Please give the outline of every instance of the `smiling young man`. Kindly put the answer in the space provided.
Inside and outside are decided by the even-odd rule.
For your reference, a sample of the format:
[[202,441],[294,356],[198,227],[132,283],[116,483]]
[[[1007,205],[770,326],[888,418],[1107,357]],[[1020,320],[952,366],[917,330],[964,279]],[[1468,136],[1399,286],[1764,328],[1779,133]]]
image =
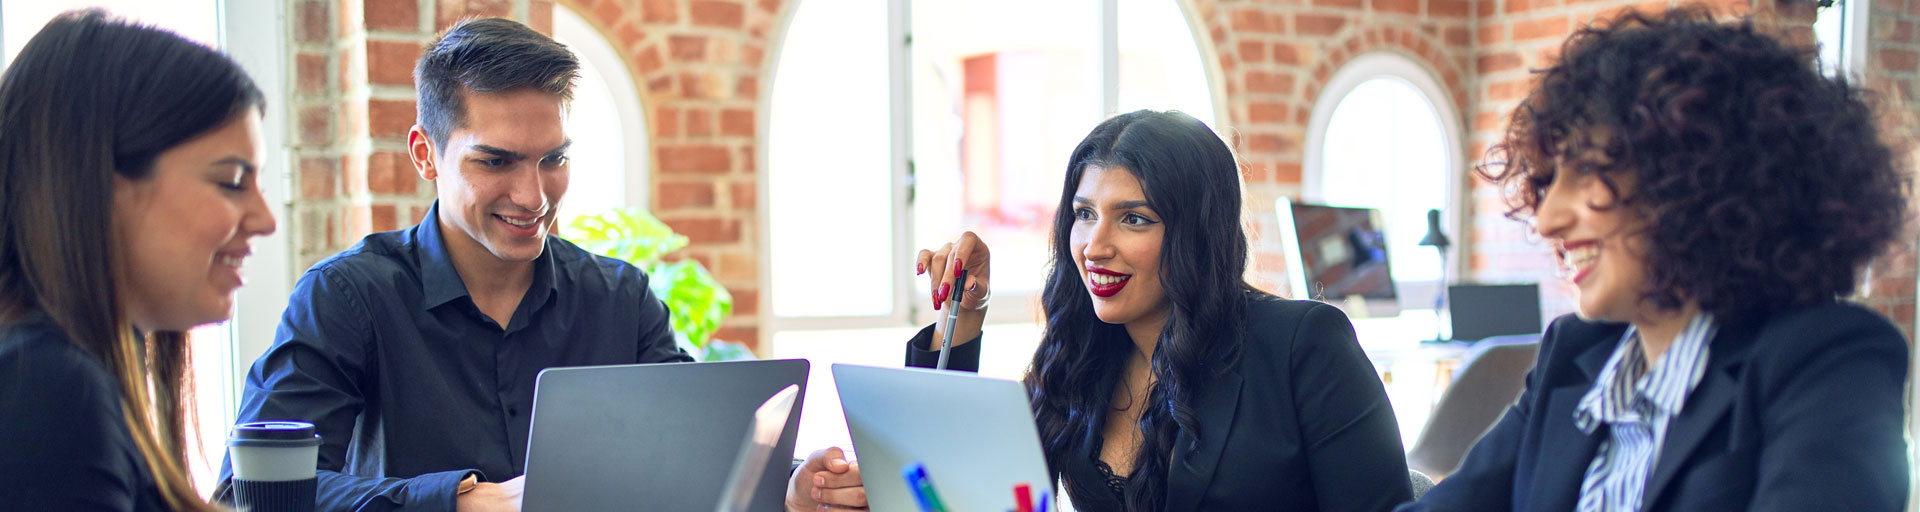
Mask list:
[[[409,154],[420,177],[435,184],[438,200],[417,226],[371,235],[352,248],[316,264],[298,280],[272,347],[252,366],[238,421],[295,419],[313,422],[324,442],[318,456],[318,509],[325,511],[394,510],[518,510],[537,372],[550,367],[692,361],[674,342],[666,306],[650,291],[647,276],[628,263],[591,255],[552,233],[569,178],[564,121],[579,63],[569,49],[519,23],[501,19],[475,19],[457,23],[431,44],[416,66],[418,122],[408,133]],[[845,472],[848,466],[837,451],[814,457],[804,475]],[[811,478],[792,484],[801,497],[812,492]]]

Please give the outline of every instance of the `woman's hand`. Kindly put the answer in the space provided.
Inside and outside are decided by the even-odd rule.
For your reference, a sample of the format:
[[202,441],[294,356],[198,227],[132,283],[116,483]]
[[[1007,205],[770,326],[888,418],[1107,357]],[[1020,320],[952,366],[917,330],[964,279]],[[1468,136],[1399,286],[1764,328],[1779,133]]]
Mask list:
[[[972,232],[968,231],[961,234],[955,242],[944,244],[934,250],[920,250],[917,257],[916,273],[931,276],[933,293],[933,304],[936,310],[945,307],[952,291],[957,288],[965,290],[960,302],[961,312],[986,310],[989,295],[988,286],[990,271],[988,247]],[[962,268],[966,269],[968,285],[964,287],[955,282],[958,272]]]
[[[931,298],[935,310],[948,313],[942,309],[950,306],[948,300],[955,294],[959,294],[958,310],[959,316],[955,326],[954,345],[964,344],[978,337],[990,296],[990,253],[988,247],[972,231],[961,234],[954,242],[945,244],[933,250],[920,250],[917,256],[916,273],[930,277],[933,291]],[[956,282],[959,269],[966,270],[966,283]],[[942,339],[945,334],[936,327],[935,339]],[[939,350],[937,345],[929,349]]]

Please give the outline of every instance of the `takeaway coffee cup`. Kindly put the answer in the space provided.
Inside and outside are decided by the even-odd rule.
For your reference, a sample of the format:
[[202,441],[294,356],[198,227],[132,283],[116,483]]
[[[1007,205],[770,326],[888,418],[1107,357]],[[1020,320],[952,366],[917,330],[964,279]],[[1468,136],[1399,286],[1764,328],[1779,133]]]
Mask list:
[[242,512],[313,512],[316,504],[316,466],[317,452],[321,441],[311,423],[292,421],[241,423],[233,428],[228,441],[233,473],[232,483],[236,507]]

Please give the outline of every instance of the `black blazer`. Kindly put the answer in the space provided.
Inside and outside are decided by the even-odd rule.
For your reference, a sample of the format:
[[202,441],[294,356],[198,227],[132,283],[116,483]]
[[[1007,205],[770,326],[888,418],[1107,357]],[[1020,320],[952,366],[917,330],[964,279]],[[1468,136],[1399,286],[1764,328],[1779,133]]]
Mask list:
[[[1287,511],[1384,511],[1412,497],[1396,420],[1377,374],[1357,342],[1350,322],[1338,309],[1319,302],[1286,300],[1262,295],[1249,298],[1244,352],[1238,364],[1200,390],[1197,408],[1201,441],[1197,449],[1185,449],[1195,437],[1189,432],[1180,432],[1169,477],[1167,512],[1244,510]],[[938,354],[922,349],[932,342],[931,326],[908,344],[908,365],[931,367]],[[957,347],[950,356],[950,368],[977,369],[979,341]]]
[[117,380],[101,361],[72,342],[56,324],[42,314],[34,313],[15,323],[0,326],[0,510],[119,511],[168,511],[144,457],[136,446],[121,410],[122,394]]
[[[1757,324],[1721,325],[1711,343],[1706,373],[1668,429],[1643,497],[1643,511],[1753,510],[1874,512],[1904,510],[1909,485],[1903,397],[1909,352],[1901,332],[1879,315],[1852,304],[1832,303],[1777,314]],[[1460,469],[1403,511],[1575,511],[1583,478],[1600,442],[1609,435],[1603,426],[1588,436],[1574,427],[1574,411],[1624,334],[1625,324],[1592,324],[1568,315],[1554,321],[1543,338],[1539,358],[1516,405],[1471,450]]]

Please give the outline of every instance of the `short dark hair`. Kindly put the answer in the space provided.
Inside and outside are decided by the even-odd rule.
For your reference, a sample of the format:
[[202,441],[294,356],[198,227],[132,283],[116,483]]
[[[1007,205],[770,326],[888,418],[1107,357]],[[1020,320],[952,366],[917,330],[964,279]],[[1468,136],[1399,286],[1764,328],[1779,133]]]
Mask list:
[[1812,48],[1787,45],[1757,29],[1751,19],[1719,24],[1702,8],[1685,8],[1654,14],[1636,12],[1579,30],[1563,45],[1561,62],[1541,73],[1537,86],[1512,115],[1508,129],[1479,171],[1504,189],[1514,217],[1532,216],[1559,171],[1595,176],[1619,198],[1602,208],[1619,207],[1644,220],[1649,284],[1642,297],[1658,308],[1674,309],[1691,299],[1705,312],[1736,322],[1807,304],[1832,301],[1856,288],[1862,267],[1886,250],[1907,222],[1910,182],[1879,130],[1866,93],[1844,79],[1821,75]]
[[413,77],[416,85],[418,121],[437,147],[443,147],[452,131],[465,125],[466,116],[464,92],[489,93],[531,88],[559,96],[565,101],[571,101],[573,84],[581,67],[576,56],[562,44],[520,23],[500,18],[465,19],[450,27],[432,42],[416,64]]

